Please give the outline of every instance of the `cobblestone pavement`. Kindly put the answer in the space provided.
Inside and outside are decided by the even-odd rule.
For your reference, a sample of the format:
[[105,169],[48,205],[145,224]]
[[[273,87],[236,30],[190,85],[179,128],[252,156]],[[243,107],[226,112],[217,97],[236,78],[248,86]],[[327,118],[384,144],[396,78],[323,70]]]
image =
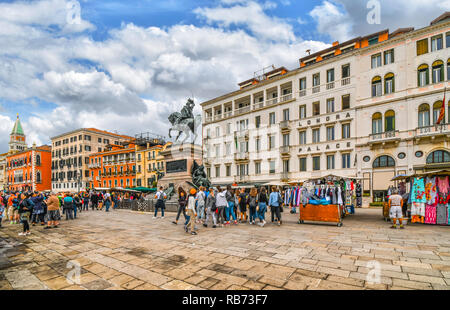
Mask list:
[[[246,224],[216,229],[200,227],[198,236],[186,235],[181,224],[176,226],[171,223],[175,214],[168,214],[165,219],[152,219],[151,215],[125,211],[115,211],[108,213],[97,211],[83,212],[76,221],[63,222],[59,229],[44,230],[41,226],[32,227],[32,234],[26,238],[17,236],[22,226],[5,224],[0,231],[0,289],[89,289],[94,290],[137,289],[141,290],[166,289],[301,289],[450,289],[450,228],[424,225],[408,225],[405,230],[393,230],[382,220],[380,209],[357,209],[357,214],[344,219],[344,227],[321,225],[297,225],[295,216],[284,212],[285,223],[280,227],[270,224],[263,228]],[[379,261],[381,273],[380,283],[372,284],[366,281],[370,266],[370,261]],[[82,266],[78,284],[72,284],[65,278],[74,263]]]

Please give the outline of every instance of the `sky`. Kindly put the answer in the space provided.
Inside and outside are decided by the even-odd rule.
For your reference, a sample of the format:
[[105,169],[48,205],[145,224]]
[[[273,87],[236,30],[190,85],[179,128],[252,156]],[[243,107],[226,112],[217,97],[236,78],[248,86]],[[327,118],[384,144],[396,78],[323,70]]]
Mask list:
[[[303,57],[308,49],[314,52],[327,48],[332,42],[345,40],[389,28],[391,32],[400,27],[425,27],[435,18],[450,9],[450,0],[317,0],[311,1],[289,0],[126,0],[72,0],[0,1],[0,153],[8,150],[9,135],[18,112],[29,144],[50,144],[50,137],[81,127],[92,127],[132,135],[142,132],[149,132],[166,135],[169,129],[168,114],[181,109],[187,99],[193,97],[197,104],[194,113],[201,113],[199,103],[238,89],[238,83],[253,77],[254,72],[271,65],[297,69],[299,58]],[[369,24],[366,17],[375,2],[380,4],[381,24]]]

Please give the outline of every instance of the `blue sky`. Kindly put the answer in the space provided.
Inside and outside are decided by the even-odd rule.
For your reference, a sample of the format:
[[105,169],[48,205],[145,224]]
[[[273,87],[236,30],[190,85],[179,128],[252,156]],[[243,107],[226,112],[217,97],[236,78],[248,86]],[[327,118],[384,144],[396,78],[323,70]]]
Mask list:
[[[10,132],[16,113],[20,114],[29,143],[49,143],[49,137],[81,127],[96,127],[131,135],[146,130],[166,135],[168,128],[167,115],[180,108],[192,93],[198,103],[237,89],[237,83],[252,77],[255,71],[270,65],[285,66],[290,69],[298,68],[298,60],[308,48],[314,52],[325,48],[335,40],[343,41],[356,36],[369,34],[387,28],[393,31],[400,27],[422,27],[450,8],[450,0],[430,0],[426,2],[417,0],[381,0],[381,25],[369,25],[366,20],[368,0],[317,0],[311,1],[289,0],[129,0],[125,1],[109,0],[0,0],[0,89],[0,153],[6,150]],[[68,8],[75,3],[81,7],[81,19],[76,23],[68,22]]]

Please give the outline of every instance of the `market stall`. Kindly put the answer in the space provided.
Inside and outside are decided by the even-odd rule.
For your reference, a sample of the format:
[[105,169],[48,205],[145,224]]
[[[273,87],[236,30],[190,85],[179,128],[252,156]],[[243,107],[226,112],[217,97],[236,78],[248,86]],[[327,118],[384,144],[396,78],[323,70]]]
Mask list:
[[[450,181],[449,183],[450,170],[435,170],[407,175],[402,175],[394,177],[391,181],[401,181],[398,185],[399,194],[404,197],[404,206],[403,213],[406,219],[411,221],[411,223],[417,223],[435,225],[450,225]],[[384,202],[383,216],[386,220],[389,216],[389,209],[388,202]]]
[[298,184],[285,189],[285,203],[294,208],[298,207],[300,215],[298,223],[302,225],[306,221],[316,222],[335,223],[338,227],[342,226],[342,219],[349,214],[354,214],[354,209],[356,202],[356,198],[354,194],[356,187],[356,180],[361,178],[331,175],[307,180],[303,182],[295,182]]

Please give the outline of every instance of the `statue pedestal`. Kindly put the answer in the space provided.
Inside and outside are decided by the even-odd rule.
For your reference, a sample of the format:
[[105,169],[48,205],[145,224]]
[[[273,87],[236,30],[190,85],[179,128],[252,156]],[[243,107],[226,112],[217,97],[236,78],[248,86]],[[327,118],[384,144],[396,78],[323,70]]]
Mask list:
[[162,185],[164,189],[173,185],[176,193],[181,185],[187,193],[192,186],[185,182],[192,182],[191,170],[193,165],[194,159],[200,166],[202,163],[202,147],[194,144],[184,144],[182,145],[174,145],[159,153],[164,156],[165,168],[165,176],[158,181],[158,188]]

